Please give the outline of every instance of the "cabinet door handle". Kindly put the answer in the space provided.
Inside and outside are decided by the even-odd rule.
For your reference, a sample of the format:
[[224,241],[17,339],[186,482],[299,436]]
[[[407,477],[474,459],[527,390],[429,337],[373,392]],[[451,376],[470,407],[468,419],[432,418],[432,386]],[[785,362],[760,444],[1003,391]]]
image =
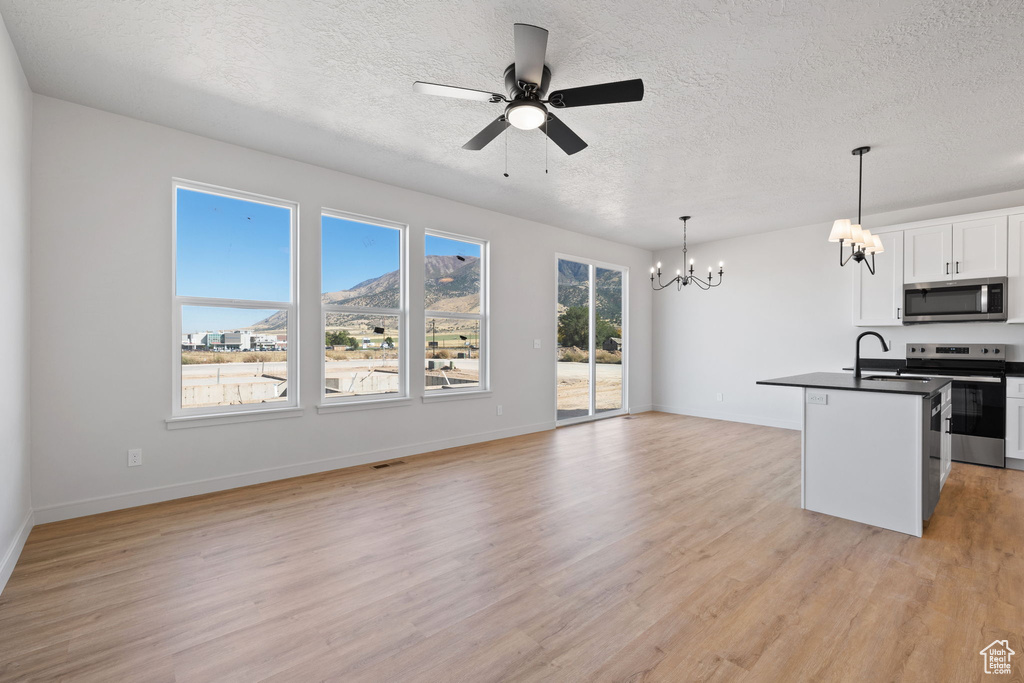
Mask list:
[[955,273],[959,273],[959,261],[956,261],[955,264]]
[[947,428],[945,432],[945,433],[950,434],[952,434],[951,428],[951,424],[952,418],[950,417],[944,418],[947,422]]
[[897,310],[897,318],[898,320],[901,319],[901,307],[898,307]]
[[949,275],[950,273],[950,263],[948,262],[946,262],[945,267],[945,274]]

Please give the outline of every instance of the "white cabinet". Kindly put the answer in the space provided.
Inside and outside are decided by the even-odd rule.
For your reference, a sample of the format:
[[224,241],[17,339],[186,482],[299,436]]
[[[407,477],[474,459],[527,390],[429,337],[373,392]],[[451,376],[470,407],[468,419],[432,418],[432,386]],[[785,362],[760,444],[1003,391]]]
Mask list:
[[951,470],[952,437],[951,426],[953,409],[950,396],[945,393],[949,391],[948,385],[944,391],[943,402],[943,406],[941,414],[941,429],[940,468],[940,490],[944,485]]
[[906,230],[904,235],[905,247],[904,279],[908,283],[917,283],[1007,276],[1007,220],[1006,215],[986,218],[928,226]]
[[952,224],[941,224],[906,230],[904,234],[905,259],[904,276],[906,283],[930,282],[950,279],[952,262]]
[[1007,216],[998,216],[989,218],[953,223],[952,230],[953,280],[964,279],[1003,277],[1007,276]]
[[1009,376],[1007,380],[1006,421],[1005,453],[1007,467],[1015,469],[1024,469],[1024,377],[1017,377]]
[[855,264],[854,279],[854,326],[885,326],[902,325],[902,306],[904,275],[904,236],[901,231],[878,234],[882,242],[884,249],[883,253],[875,255],[875,275],[871,274],[863,264]]
[[1008,323],[1024,323],[1024,214],[1018,214],[1009,217],[1008,238],[1008,281],[1007,294],[1005,298],[1008,315]]
[[1007,399],[1007,408],[1005,451],[1007,466],[1016,469],[1024,469],[1024,430],[1024,399]]

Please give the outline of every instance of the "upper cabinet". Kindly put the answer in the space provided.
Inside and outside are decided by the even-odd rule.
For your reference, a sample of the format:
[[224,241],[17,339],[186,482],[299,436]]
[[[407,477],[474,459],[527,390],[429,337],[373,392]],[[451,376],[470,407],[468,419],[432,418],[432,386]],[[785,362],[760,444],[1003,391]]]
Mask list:
[[918,283],[1007,276],[1007,216],[997,216],[973,220],[941,224],[905,230],[905,251],[904,282],[909,283]]
[[954,279],[969,279],[1007,276],[1007,216],[989,218],[953,223],[952,252],[954,261],[953,268]]
[[903,275],[905,283],[928,282],[950,279],[952,262],[952,224],[939,224],[904,231],[905,258]]
[[885,326],[902,325],[902,300],[904,277],[904,232],[890,232],[879,234],[885,252],[875,255],[875,272],[874,276],[863,265],[855,264],[854,277],[854,326]]
[[1024,214],[1017,214],[1009,217],[1008,240],[1008,289],[1006,298],[1008,318],[1009,323],[1024,323]]

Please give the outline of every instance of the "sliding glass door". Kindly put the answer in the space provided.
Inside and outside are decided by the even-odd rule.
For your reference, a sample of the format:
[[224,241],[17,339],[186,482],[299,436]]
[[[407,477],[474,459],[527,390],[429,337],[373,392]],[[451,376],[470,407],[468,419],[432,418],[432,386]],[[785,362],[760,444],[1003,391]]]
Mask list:
[[624,388],[626,323],[625,297],[626,268],[567,256],[558,256],[557,261],[557,369],[556,418],[558,425],[626,413]]

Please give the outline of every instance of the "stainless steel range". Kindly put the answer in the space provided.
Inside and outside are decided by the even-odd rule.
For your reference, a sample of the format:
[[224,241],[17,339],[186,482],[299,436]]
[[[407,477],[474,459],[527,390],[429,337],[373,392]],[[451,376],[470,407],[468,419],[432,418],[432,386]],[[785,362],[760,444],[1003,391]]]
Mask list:
[[962,344],[958,345],[922,343],[909,343],[906,349],[907,365],[903,375],[933,377],[947,377],[952,379],[952,418],[946,428],[952,432],[952,459],[956,461],[998,467],[1005,467],[1006,348],[1004,344]]

